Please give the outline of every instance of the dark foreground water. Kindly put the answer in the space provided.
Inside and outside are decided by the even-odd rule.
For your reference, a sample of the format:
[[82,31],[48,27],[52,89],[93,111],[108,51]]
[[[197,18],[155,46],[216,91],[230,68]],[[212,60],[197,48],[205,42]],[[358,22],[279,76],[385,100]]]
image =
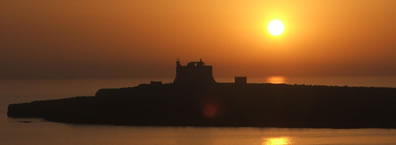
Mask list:
[[[51,99],[83,95],[93,95],[97,89],[109,87],[121,87],[134,86],[139,83],[150,81],[142,78],[142,80],[34,80],[12,81],[0,81],[0,145],[29,145],[33,144],[48,145],[140,145],[289,145],[387,145],[392,145],[396,144],[396,130],[390,129],[290,129],[268,128],[206,128],[184,127],[139,127],[117,126],[74,125],[48,122],[37,120],[15,119],[7,118],[6,113],[8,104],[44,99]],[[269,79],[265,78],[250,79],[251,82],[262,82],[266,81],[294,83],[301,84],[323,84],[338,85],[361,86],[383,86],[396,87],[396,77],[359,77],[349,78],[343,77],[321,78],[290,78],[274,77]],[[155,79],[169,81],[171,79]],[[222,79],[226,81],[231,81],[231,79]]]

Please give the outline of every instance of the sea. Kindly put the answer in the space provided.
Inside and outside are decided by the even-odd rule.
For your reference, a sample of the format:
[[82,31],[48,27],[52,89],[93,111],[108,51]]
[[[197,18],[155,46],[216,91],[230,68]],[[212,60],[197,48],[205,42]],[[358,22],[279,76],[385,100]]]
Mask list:
[[[172,79],[166,78],[157,78],[155,79],[118,79],[96,80],[4,80],[0,80],[0,145],[396,145],[396,129],[319,129],[303,128],[299,129],[285,128],[265,128],[243,127],[150,127],[128,126],[94,125],[78,125],[50,122],[38,119],[20,119],[8,118],[6,114],[8,104],[27,102],[38,100],[54,99],[71,97],[76,96],[93,96],[98,88],[115,88],[136,86],[141,83],[148,83],[152,80],[160,80],[171,83]],[[351,86],[390,87],[396,87],[396,76],[378,77],[298,77],[273,76],[261,78],[248,78],[248,82],[255,83],[261,82],[314,85]],[[216,81],[233,82],[233,78],[223,78]]]

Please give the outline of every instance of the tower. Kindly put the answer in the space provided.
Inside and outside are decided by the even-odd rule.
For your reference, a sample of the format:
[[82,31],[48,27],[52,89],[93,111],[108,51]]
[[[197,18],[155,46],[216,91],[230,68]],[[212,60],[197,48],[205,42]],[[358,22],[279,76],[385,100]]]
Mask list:
[[190,62],[186,65],[185,66],[181,65],[179,60],[177,60],[176,63],[176,77],[174,81],[174,84],[181,85],[179,84],[186,85],[207,85],[214,84],[216,83],[212,74],[212,66],[208,65],[204,65],[206,64],[201,60],[197,62]]

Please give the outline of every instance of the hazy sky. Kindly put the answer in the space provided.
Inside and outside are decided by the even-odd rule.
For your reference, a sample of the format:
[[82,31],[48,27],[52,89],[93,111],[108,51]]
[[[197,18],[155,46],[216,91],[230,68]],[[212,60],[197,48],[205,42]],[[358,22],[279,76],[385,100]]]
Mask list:
[[[277,0],[201,0],[197,1],[179,0],[9,0],[0,2],[0,79],[62,79],[87,78],[157,77],[174,77],[175,61],[178,57],[184,63],[202,58],[208,63],[214,65],[214,73],[216,77],[231,77],[235,75],[245,75],[255,77],[272,75],[307,76],[396,75],[396,0],[291,0],[287,1]],[[285,32],[279,37],[270,36],[266,28],[271,19],[279,19],[285,23]]]

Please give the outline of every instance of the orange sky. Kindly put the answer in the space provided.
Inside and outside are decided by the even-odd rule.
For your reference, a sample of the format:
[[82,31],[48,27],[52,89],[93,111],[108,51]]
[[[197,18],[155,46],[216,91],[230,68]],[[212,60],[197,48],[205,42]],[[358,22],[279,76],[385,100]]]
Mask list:
[[[235,75],[244,75],[256,77],[272,75],[305,76],[396,75],[396,1],[392,0],[267,0],[203,0],[197,1],[175,0],[114,0],[110,1],[100,0],[14,0],[0,2],[0,67],[0,79],[95,78],[150,77],[174,77],[175,59],[180,58],[183,63],[201,58],[208,63],[214,65],[215,77],[231,77]],[[281,19],[285,24],[285,32],[279,37],[272,37],[265,28],[271,19]]]

